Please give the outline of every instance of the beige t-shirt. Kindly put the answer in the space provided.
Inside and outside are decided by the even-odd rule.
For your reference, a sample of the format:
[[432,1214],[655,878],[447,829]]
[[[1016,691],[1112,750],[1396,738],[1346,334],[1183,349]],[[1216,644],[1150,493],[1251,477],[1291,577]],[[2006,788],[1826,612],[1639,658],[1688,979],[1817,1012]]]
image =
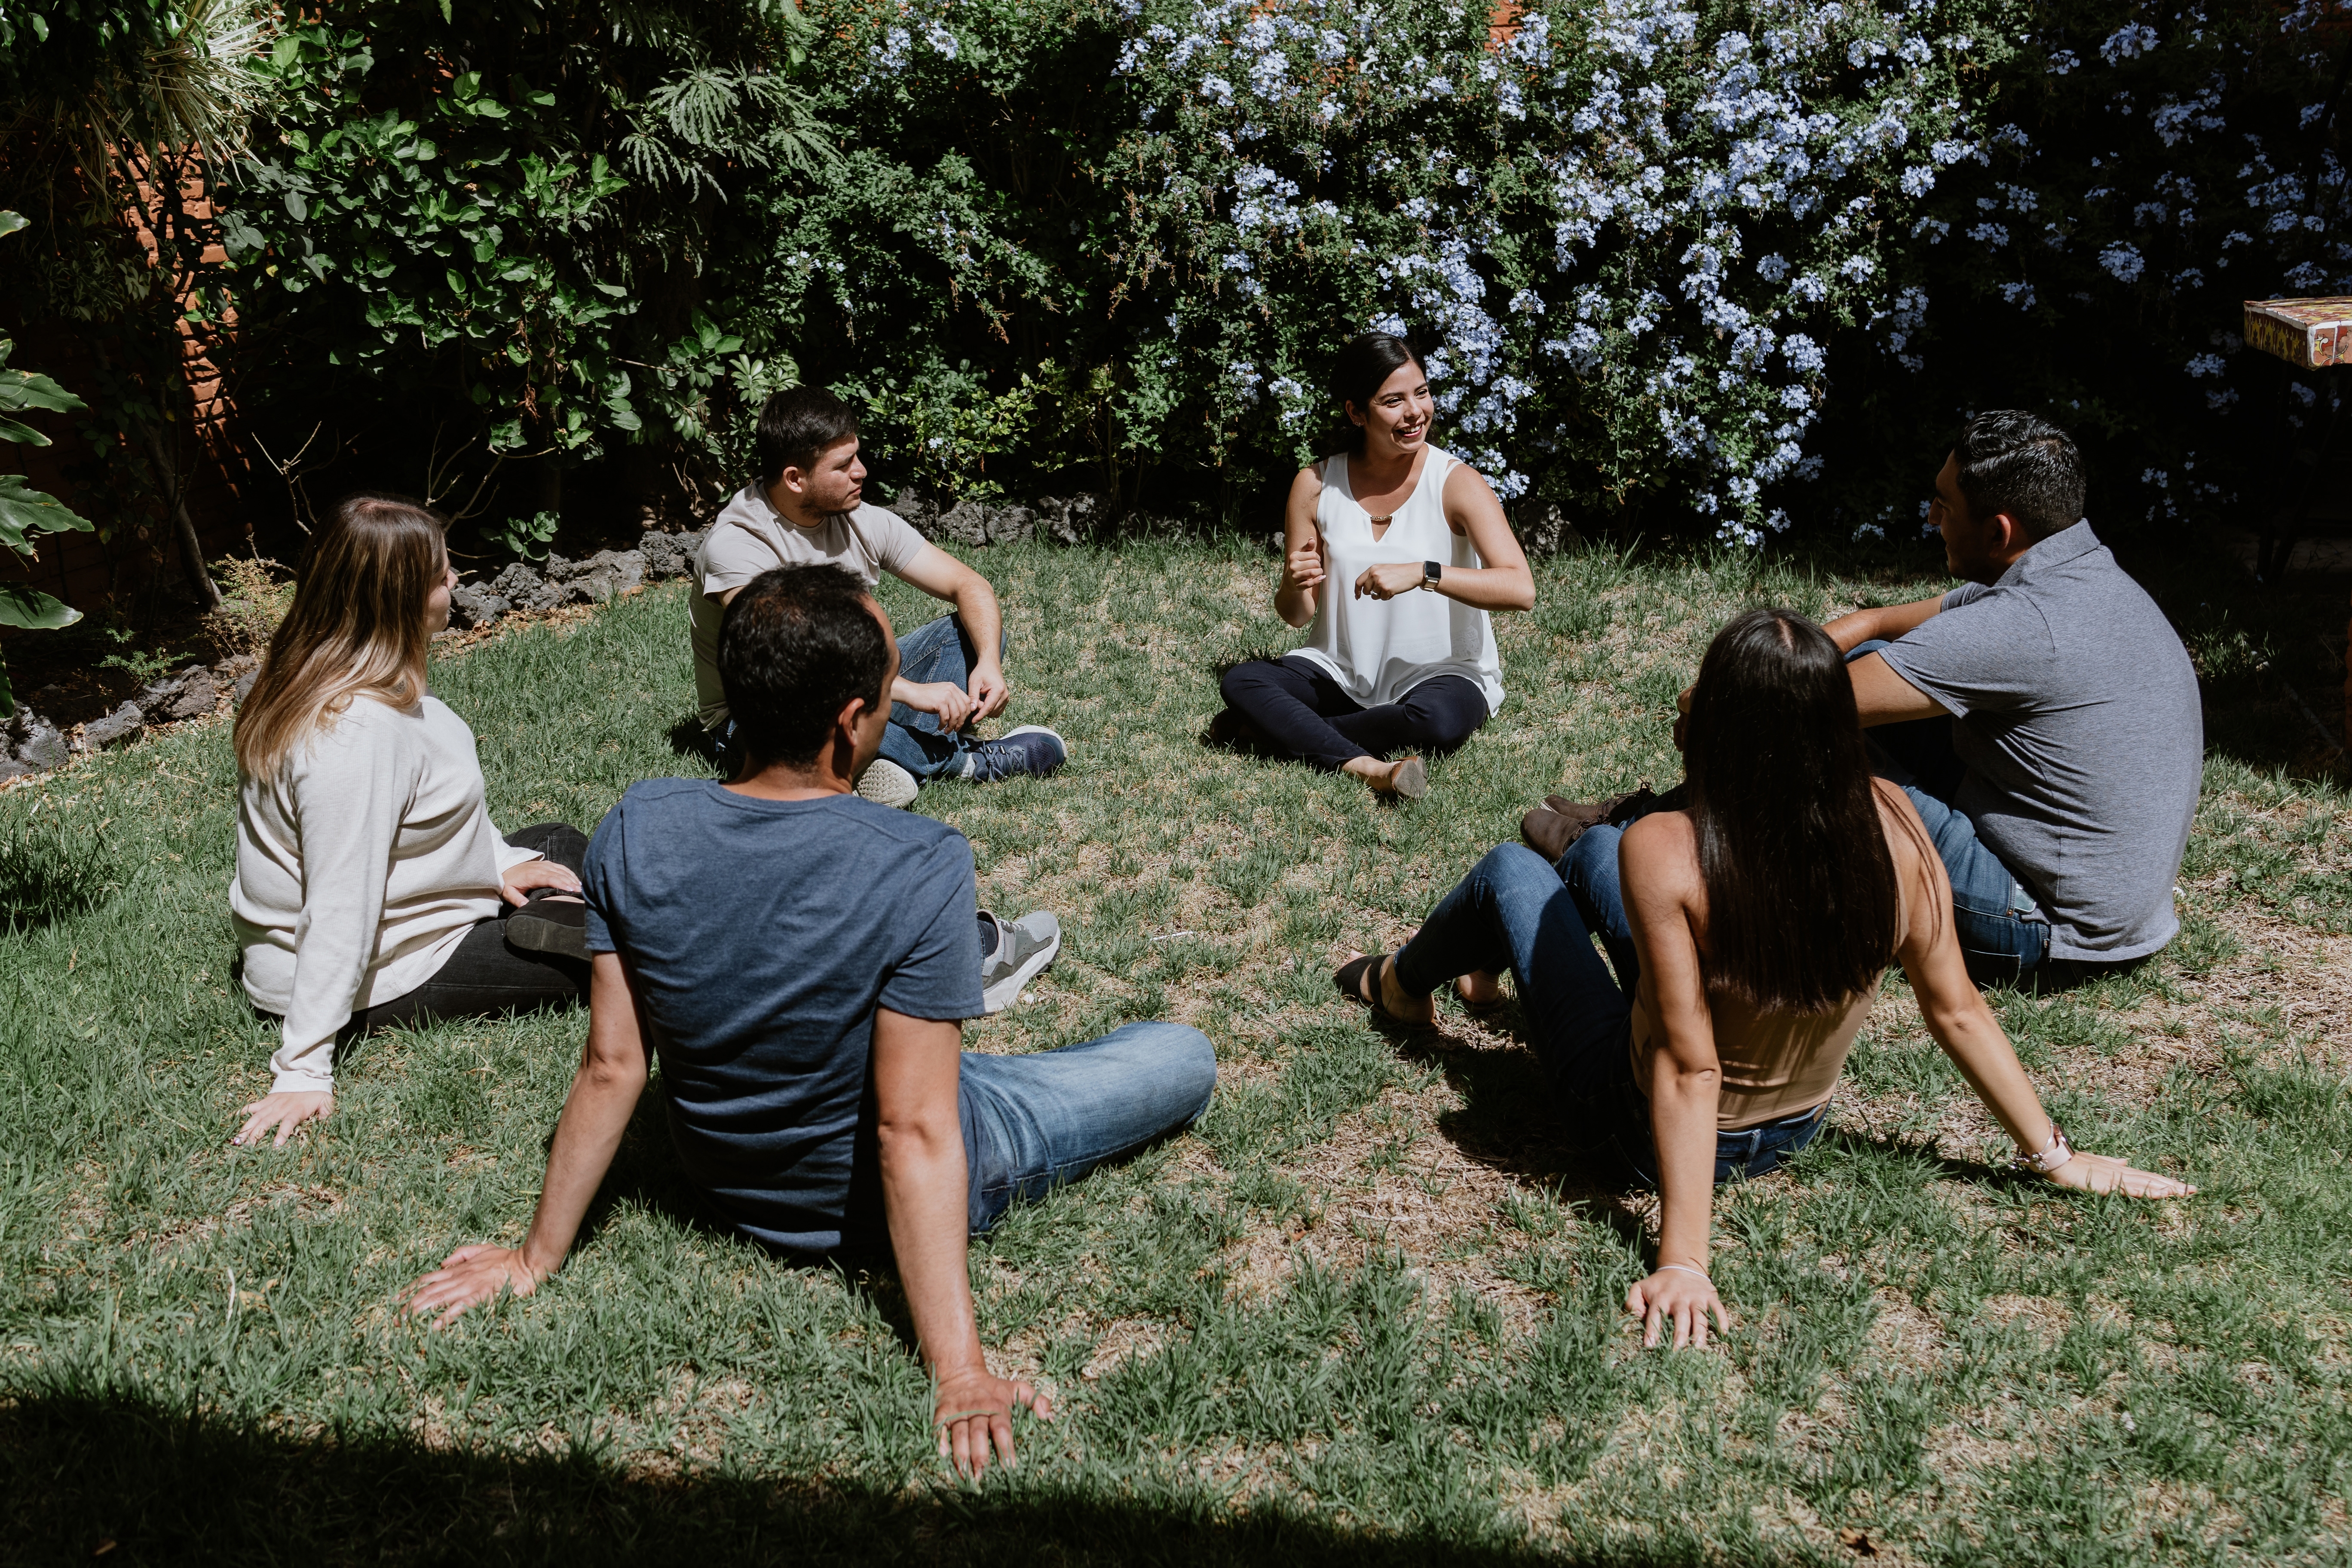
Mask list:
[[786,565],[832,564],[855,574],[870,590],[883,570],[902,577],[928,543],[919,532],[897,514],[867,503],[850,513],[830,515],[819,528],[802,528],[781,516],[769,501],[763,489],[756,484],[741,489],[721,510],[699,549],[694,565],[698,589],[690,597],[691,644],[699,717],[708,729],[724,723],[730,715],[716,661],[723,610],[722,596],[767,571]]

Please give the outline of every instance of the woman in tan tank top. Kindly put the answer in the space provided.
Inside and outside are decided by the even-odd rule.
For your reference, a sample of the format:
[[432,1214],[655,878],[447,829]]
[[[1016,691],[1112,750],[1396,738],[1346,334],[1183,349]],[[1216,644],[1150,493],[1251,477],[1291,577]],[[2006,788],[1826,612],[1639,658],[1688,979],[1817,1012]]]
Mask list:
[[2073,1150],[2042,1109],[2011,1045],[1967,973],[1949,915],[1951,894],[1944,868],[1906,796],[1870,777],[1852,688],[1837,647],[1817,626],[1790,611],[1767,608],[1735,618],[1710,645],[1693,693],[1686,741],[1691,806],[1646,816],[1624,830],[1618,855],[1626,930],[1609,933],[1615,979],[1592,947],[1595,920],[1545,858],[1516,843],[1489,852],[1396,955],[1355,959],[1336,976],[1342,989],[1404,1023],[1433,1022],[1431,992],[1450,979],[1474,1005],[1495,995],[1501,971],[1513,971],[1532,1042],[1578,1131],[1590,1142],[1612,1142],[1662,1198],[1656,1268],[1627,1293],[1652,1345],[1670,1321],[1675,1345],[1706,1342],[1707,1314],[1727,1328],[1730,1319],[1706,1271],[1712,1184],[1768,1173],[1819,1132],[1843,1061],[1890,962],[1903,964],[1930,1031],[2019,1146],[2018,1165],[2073,1189],[2166,1198],[2194,1190],[2175,1180]]

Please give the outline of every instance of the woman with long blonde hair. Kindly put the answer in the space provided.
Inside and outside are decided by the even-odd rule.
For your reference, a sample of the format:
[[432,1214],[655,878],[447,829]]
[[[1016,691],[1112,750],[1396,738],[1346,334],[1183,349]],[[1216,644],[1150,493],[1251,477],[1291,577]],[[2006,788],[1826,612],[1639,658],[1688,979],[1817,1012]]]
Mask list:
[[280,1147],[302,1123],[331,1114],[334,1059],[340,1043],[389,1026],[562,1005],[580,995],[585,973],[584,906],[577,899],[586,838],[571,826],[552,822],[502,837],[486,812],[484,782],[470,728],[425,690],[428,643],[447,623],[456,574],[448,564],[442,519],[404,497],[362,492],[343,498],[309,551],[289,612],[274,635],[234,729],[241,787],[231,914],[242,951],[242,984],[257,1010],[283,1021],[270,1093],[242,1109],[247,1119],[233,1142],[256,1144],[274,1129]]

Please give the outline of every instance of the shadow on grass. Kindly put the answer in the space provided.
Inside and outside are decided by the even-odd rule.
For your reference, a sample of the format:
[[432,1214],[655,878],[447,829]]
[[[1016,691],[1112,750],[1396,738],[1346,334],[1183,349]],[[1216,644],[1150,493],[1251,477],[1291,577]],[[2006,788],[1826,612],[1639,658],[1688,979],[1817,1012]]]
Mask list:
[[1132,1500],[1119,1487],[992,1481],[982,1489],[907,1489],[709,1473],[681,1477],[633,1472],[580,1454],[522,1457],[435,1447],[401,1435],[345,1434],[308,1438],[116,1392],[18,1394],[0,1413],[0,1532],[16,1544],[0,1555],[23,1563],[180,1563],[222,1562],[593,1563],[667,1562],[1183,1563],[1381,1564],[1442,1560],[1468,1568],[1538,1561],[1534,1552],[1461,1543],[1434,1532],[1369,1534],[1266,1500],[1232,1516],[1206,1491],[1159,1505]]
[[113,887],[109,879],[113,868],[104,840],[94,833],[69,832],[50,822],[25,825],[0,837],[0,935],[12,931],[35,930],[91,911],[103,903]]

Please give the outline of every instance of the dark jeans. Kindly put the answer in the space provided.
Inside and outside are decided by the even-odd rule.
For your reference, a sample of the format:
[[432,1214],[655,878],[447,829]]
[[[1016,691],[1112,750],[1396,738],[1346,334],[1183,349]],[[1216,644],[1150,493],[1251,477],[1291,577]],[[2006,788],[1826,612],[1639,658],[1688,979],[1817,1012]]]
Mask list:
[[[586,987],[587,967],[574,960],[510,947],[503,938],[504,922],[514,910],[502,902],[499,914],[476,923],[431,977],[415,990],[357,1012],[338,1036],[339,1044],[386,1028],[410,1026],[436,1020],[495,1016],[566,1005],[582,997]],[[560,822],[537,825],[504,836],[509,845],[538,851],[546,858],[577,872],[583,869],[589,839],[577,829]]]
[[[919,783],[943,776],[961,776],[966,769],[968,755],[980,742],[973,731],[942,731],[938,716],[894,701],[879,755],[908,771]],[[971,667],[977,660],[976,647],[953,614],[940,617],[898,638],[901,679],[918,684],[950,682],[968,690]],[[723,779],[735,779],[744,761],[731,718],[714,731],[715,760]],[[1000,660],[1009,647],[1009,633],[1000,637]]]
[[[1616,979],[1591,945],[1592,928],[1560,871],[1528,847],[1514,844],[1495,848],[1438,904],[1415,937],[1397,955],[1398,979],[1408,992],[1422,995],[1464,973],[1511,971],[1517,976],[1521,1006],[1538,1057],[1577,1138],[1591,1147],[1610,1143],[1644,1184],[1655,1185],[1657,1164],[1647,1099],[1635,1081],[1630,1058],[1632,995],[1638,977],[1621,902],[1613,906],[1620,942],[1611,944]],[[1827,1102],[1790,1119],[1718,1134],[1715,1179],[1719,1183],[1764,1175],[1810,1142],[1823,1122]],[[1615,829],[1610,829],[1610,887],[1613,898]]]
[[1443,752],[1460,747],[1490,716],[1485,694],[1475,683],[1459,676],[1438,676],[1412,688],[1399,701],[1368,709],[1354,701],[1323,668],[1305,658],[1286,658],[1242,663],[1226,671],[1221,687],[1225,703],[1256,725],[1278,752],[1331,772],[1355,758],[1412,752]]
[[[1955,929],[1970,977],[1979,985],[2032,984],[2047,963],[2050,929],[2036,902],[2011,870],[1978,837],[1972,821],[1952,804],[1967,771],[1953,747],[1951,718],[1934,718],[1874,727],[1865,731],[1874,773],[1906,789],[1947,869],[1954,895]],[[1888,646],[1883,639],[1860,643],[1847,657],[1849,662]]]
[[990,1228],[1017,1201],[1030,1201],[1192,1124],[1207,1108],[1217,1077],[1214,1047],[1202,1032],[1184,1026],[1157,1021],[1129,1023],[1093,1041],[1021,1056],[965,1052],[961,1058],[960,1096],[968,1139],[970,1228],[975,1236]]

